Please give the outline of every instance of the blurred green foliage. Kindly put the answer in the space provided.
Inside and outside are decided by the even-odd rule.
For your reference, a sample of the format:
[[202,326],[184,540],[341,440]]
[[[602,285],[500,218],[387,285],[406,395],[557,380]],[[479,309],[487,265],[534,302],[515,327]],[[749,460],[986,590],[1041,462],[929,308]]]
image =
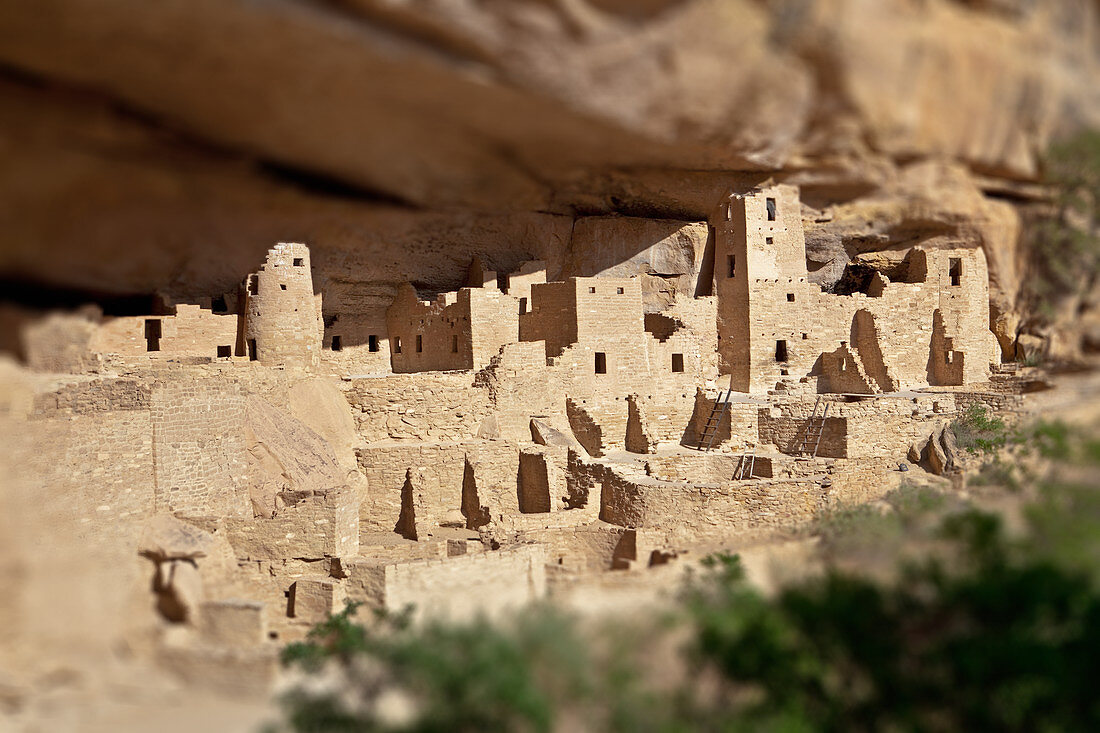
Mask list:
[[988,454],[1004,448],[1009,443],[1010,435],[1007,425],[1001,418],[990,414],[986,405],[976,402],[971,404],[961,417],[952,422],[950,427],[954,433],[958,447],[972,454]]
[[1047,319],[1052,318],[1060,304],[1067,298],[1080,294],[1100,268],[1100,132],[1087,130],[1052,145],[1046,155],[1046,179],[1054,194],[1053,208],[1036,225],[1028,248],[1030,276],[1027,281],[1035,312]]

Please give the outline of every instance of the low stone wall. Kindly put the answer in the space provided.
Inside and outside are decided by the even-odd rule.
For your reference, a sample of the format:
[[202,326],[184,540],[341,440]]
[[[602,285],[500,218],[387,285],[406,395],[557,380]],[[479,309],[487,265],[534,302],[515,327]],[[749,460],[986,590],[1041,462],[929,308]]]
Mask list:
[[301,498],[297,503],[280,508],[273,518],[225,519],[225,526],[228,540],[240,560],[274,560],[286,558],[307,559],[319,559],[329,557],[348,557],[357,554],[359,541],[358,498],[354,491],[348,488],[340,488],[317,493]]
[[438,560],[418,560],[402,563],[380,563],[356,559],[346,564],[348,600],[363,602],[374,608],[398,611],[414,605],[416,617],[423,618],[469,619],[481,614],[493,616],[505,610],[520,607],[546,595],[546,548],[535,545],[519,545],[497,551],[456,556]]
[[667,482],[639,476],[625,476],[609,470],[603,484],[600,519],[619,526],[663,530],[670,542],[691,542],[728,537],[736,533],[789,526],[812,519],[826,505],[826,490],[814,481],[805,479],[737,481],[714,484]]

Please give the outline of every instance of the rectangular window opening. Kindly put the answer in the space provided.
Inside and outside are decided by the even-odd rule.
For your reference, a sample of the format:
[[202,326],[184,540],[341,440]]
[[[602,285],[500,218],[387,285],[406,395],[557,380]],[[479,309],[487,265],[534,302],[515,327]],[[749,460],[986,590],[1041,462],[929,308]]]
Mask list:
[[953,363],[953,351],[945,351],[945,364],[949,365]]
[[846,358],[842,357],[839,364],[839,371],[841,372],[845,372],[846,370]]
[[304,258],[293,258],[293,266],[298,267],[304,266]]
[[768,221],[775,221],[777,217],[777,208],[776,199],[771,197],[766,198],[767,218]]
[[775,357],[776,362],[788,362],[788,357],[787,344],[786,340],[776,340]]
[[251,276],[249,279],[249,293],[252,295],[258,295],[258,278],[255,276]]
[[280,285],[280,289],[284,291],[288,288],[287,287],[286,284],[281,283]]
[[672,372],[676,373],[680,373],[684,372],[684,361],[682,353],[672,353]]
[[402,353],[401,346],[401,339],[398,335],[393,338],[393,347],[394,353],[398,354]]
[[456,334],[452,334],[452,353],[458,353],[459,349],[459,336]]
[[606,354],[603,352],[595,352],[595,374],[607,374],[606,361]]
[[962,266],[961,258],[949,258],[950,270],[951,286],[961,286]]
[[257,350],[257,346],[256,339],[248,339],[247,344],[248,357],[250,361],[255,361],[258,359]]
[[160,340],[162,333],[160,319],[146,319],[144,333],[147,343],[147,351],[152,352],[160,351]]
[[379,352],[379,339],[377,335],[372,334],[368,336],[368,352]]
[[594,287],[589,287],[589,293],[592,294],[596,293],[596,288]]
[[624,294],[624,288],[620,287],[619,287],[617,289],[617,294]]
[[224,296],[218,296],[213,298],[211,304],[211,310],[215,313],[226,313],[228,310],[227,302]]
[[217,347],[217,358],[227,358],[231,357],[232,353],[232,347],[228,345],[221,345]]
[[769,236],[765,238],[765,240],[767,245],[772,245],[774,242],[774,238],[770,236]]
[[802,332],[801,337],[803,340],[807,340],[808,339],[808,335],[807,333],[803,333]]
[[787,302],[795,302],[795,297],[794,293],[787,293],[787,297],[786,295]]
[[330,345],[332,351],[342,351],[342,339],[340,335],[332,335]]
[[527,314],[527,304],[528,300],[525,296],[519,299],[519,314]]
[[417,334],[416,339],[416,353],[422,353],[423,347],[422,335]]
[[727,277],[731,278],[735,277],[736,269],[736,255],[728,255],[727,260],[728,272]]

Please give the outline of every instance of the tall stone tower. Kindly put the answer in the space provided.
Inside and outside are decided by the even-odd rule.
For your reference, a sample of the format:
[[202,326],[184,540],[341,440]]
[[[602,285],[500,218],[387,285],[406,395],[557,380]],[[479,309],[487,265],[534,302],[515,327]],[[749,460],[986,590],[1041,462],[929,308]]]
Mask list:
[[718,346],[720,374],[730,374],[733,390],[749,391],[753,381],[752,339],[761,336],[751,332],[752,307],[765,307],[754,295],[761,285],[770,281],[791,279],[804,282],[807,275],[805,243],[798,188],[787,184],[756,189],[748,194],[730,194],[721,201],[711,218],[714,234],[714,292],[717,297]]
[[265,263],[258,272],[249,275],[244,284],[244,307],[242,311],[244,349],[251,359],[270,366],[311,366],[317,364],[323,336],[322,296],[314,293],[309,248],[301,243],[279,243],[269,251]]

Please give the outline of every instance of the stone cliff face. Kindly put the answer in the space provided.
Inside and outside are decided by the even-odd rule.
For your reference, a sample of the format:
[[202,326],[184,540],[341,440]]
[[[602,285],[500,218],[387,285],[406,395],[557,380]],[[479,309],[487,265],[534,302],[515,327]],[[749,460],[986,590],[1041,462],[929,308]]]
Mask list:
[[[991,267],[994,324],[1005,343],[1017,328],[1019,205],[1036,198],[1041,152],[1054,134],[1100,123],[1100,4],[1092,0],[821,0],[645,0],[275,0],[112,0],[4,0],[0,5],[0,140],[6,165],[0,168],[0,267],[9,278],[96,292],[139,293],[160,289],[186,299],[232,287],[274,241],[304,240],[313,248],[317,277],[334,299],[387,298],[395,282],[408,278],[424,289],[457,287],[473,254],[503,272],[530,258],[546,260],[552,276],[582,263],[616,264],[577,249],[613,240],[617,252],[637,223],[585,225],[581,217],[614,215],[701,221],[723,191],[775,178],[802,186],[810,254],[824,283],[836,278],[845,261],[861,252],[963,243],[985,248]],[[646,258],[622,251],[622,262],[646,260],[639,272],[659,273]]]

